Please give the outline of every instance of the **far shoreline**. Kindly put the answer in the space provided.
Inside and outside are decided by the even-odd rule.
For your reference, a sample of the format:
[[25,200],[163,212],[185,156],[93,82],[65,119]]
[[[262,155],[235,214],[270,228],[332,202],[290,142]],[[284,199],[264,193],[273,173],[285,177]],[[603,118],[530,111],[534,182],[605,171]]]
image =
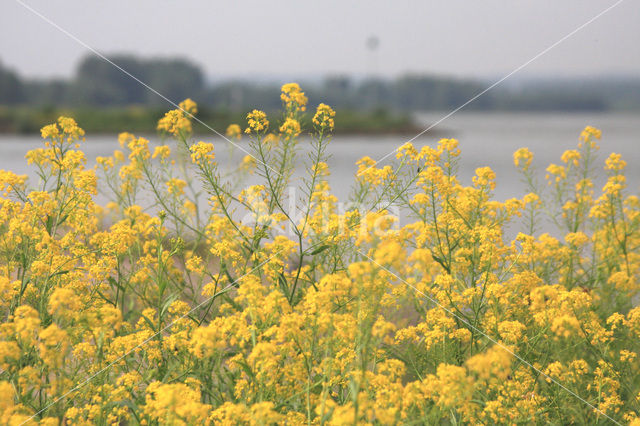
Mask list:
[[[123,131],[139,134],[155,134],[158,120],[166,113],[167,109],[136,106],[101,108],[90,107],[80,108],[45,107],[0,107],[0,135],[38,135],[41,128],[61,116],[73,117],[89,134],[100,135],[118,134]],[[424,131],[425,127],[418,124],[411,113],[391,111],[384,109],[364,111],[346,109],[337,111],[339,119],[335,120],[334,135],[362,136],[379,135],[414,135]],[[237,124],[243,127],[246,121],[246,112],[234,112],[202,108],[196,116],[197,120],[192,120],[194,135],[207,135],[211,132],[207,129],[208,125],[224,135],[229,124]],[[271,131],[277,131],[279,116],[267,112],[271,122]],[[312,127],[308,113],[301,124],[310,134]]]

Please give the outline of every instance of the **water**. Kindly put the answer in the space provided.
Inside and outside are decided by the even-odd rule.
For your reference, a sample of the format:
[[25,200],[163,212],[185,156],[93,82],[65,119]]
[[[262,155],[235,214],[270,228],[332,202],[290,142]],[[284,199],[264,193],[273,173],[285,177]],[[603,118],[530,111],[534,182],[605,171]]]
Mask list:
[[[414,144],[418,148],[426,144],[435,145],[440,137],[456,137],[460,142],[462,156],[460,161],[459,176],[463,183],[470,184],[476,167],[490,166],[497,174],[496,200],[523,196],[525,189],[513,164],[512,153],[520,147],[527,147],[535,153],[534,163],[543,177],[546,166],[551,162],[559,163],[562,151],[576,147],[581,130],[587,125],[592,125],[604,131],[598,160],[601,166],[610,152],[621,153],[628,164],[626,173],[630,192],[637,194],[640,188],[640,114],[614,114],[488,113],[459,113],[438,124],[438,136],[427,134],[415,140]],[[386,136],[338,136],[333,139],[328,149],[332,157],[329,162],[332,171],[330,182],[333,192],[342,200],[346,200],[354,180],[357,160],[366,155],[376,160],[384,157],[411,137]],[[34,176],[34,171],[27,165],[24,155],[29,150],[43,145],[38,135],[0,135],[0,169],[8,169],[18,173]],[[83,148],[92,167],[96,156],[106,156],[119,147],[116,136],[94,135],[89,134]],[[218,135],[208,138],[204,135],[199,138],[215,143],[220,162],[229,157],[223,153],[230,148]],[[445,114],[417,114],[417,121],[426,128]],[[380,166],[387,164],[395,158],[392,154]],[[159,138],[151,135],[152,144],[159,143]],[[236,148],[235,155],[244,154]],[[605,175],[602,170],[599,183]]]

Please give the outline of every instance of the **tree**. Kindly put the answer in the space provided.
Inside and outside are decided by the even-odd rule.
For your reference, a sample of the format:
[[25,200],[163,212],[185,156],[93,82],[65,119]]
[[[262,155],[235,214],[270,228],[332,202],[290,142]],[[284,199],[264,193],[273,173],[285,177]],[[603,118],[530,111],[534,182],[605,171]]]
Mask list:
[[74,84],[72,99],[77,103],[101,106],[130,105],[135,104],[157,105],[167,103],[161,97],[151,91],[140,82],[144,83],[169,99],[177,103],[187,97],[192,97],[203,91],[204,85],[204,78],[200,69],[195,65],[183,59],[139,59],[132,56],[118,55],[108,59],[120,68],[102,59],[94,56],[85,58],[79,66]]
[[13,105],[25,102],[25,93],[24,84],[16,73],[4,67],[0,61],[0,104],[7,105]]

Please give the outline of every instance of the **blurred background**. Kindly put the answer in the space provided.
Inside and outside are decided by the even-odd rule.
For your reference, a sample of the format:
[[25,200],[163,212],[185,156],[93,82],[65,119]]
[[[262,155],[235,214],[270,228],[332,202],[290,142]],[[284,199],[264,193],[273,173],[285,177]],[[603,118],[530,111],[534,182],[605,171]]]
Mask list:
[[[610,151],[622,152],[629,163],[629,178],[635,192],[639,185],[640,91],[640,9],[635,1],[502,1],[466,2],[370,1],[279,2],[245,1],[218,3],[203,1],[86,1],[5,0],[0,21],[0,168],[19,168],[26,150],[40,143],[36,132],[60,114],[73,115],[88,132],[88,157],[109,153],[116,145],[115,133],[125,130],[154,136],[157,119],[172,105],[91,51],[95,50],[175,103],[189,97],[200,104],[200,119],[223,134],[229,123],[242,123],[248,109],[260,108],[273,113],[280,107],[280,84],[296,80],[308,95],[311,109],[323,101],[338,110],[332,160],[337,191],[344,191],[343,178],[352,179],[356,160],[365,154],[377,160],[429,127],[433,128],[414,141],[415,145],[433,144],[441,137],[458,137],[464,155],[459,169],[462,179],[469,179],[476,167],[490,165],[498,173],[497,197],[522,196],[512,165],[512,152],[525,145],[537,154],[536,161],[541,168],[575,145],[582,127],[592,124],[604,130],[602,161]],[[446,116],[516,69],[519,70],[451,116]],[[202,125],[195,131],[223,146],[225,142]]]

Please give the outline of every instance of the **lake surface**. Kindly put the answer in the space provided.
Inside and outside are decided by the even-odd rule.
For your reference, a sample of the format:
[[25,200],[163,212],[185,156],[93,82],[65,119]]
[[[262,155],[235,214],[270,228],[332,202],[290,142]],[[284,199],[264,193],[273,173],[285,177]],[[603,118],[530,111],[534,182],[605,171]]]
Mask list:
[[[561,114],[543,113],[539,114],[521,113],[457,113],[440,124],[435,128],[439,131],[437,136],[427,134],[412,142],[418,148],[424,145],[435,145],[440,137],[453,137],[459,140],[462,153],[460,163],[459,176],[463,183],[469,184],[476,168],[489,165],[497,174],[496,198],[501,200],[512,197],[521,197],[524,193],[524,186],[519,175],[513,165],[512,153],[520,147],[527,147],[535,153],[534,163],[543,179],[546,166],[551,162],[560,163],[560,156],[564,150],[576,147],[581,130],[587,125],[592,125],[603,130],[598,164],[602,166],[609,152],[621,153],[628,164],[626,173],[630,192],[640,193],[640,114]],[[330,183],[334,192],[341,200],[345,200],[354,181],[357,160],[366,155],[376,159],[383,157],[411,138],[406,136],[338,136],[333,139],[328,149],[332,157],[329,163],[332,171]],[[0,135],[0,169],[8,169],[18,173],[34,176],[33,170],[27,165],[23,155],[29,150],[43,145],[38,135]],[[106,156],[119,147],[116,136],[94,135],[89,134],[83,147],[92,167],[96,156]],[[228,143],[215,135],[208,137],[202,134],[199,138],[216,144],[217,157],[222,164],[228,156],[223,153],[229,149]],[[426,127],[442,118],[444,113],[415,114],[418,122]],[[152,144],[160,143],[158,137],[150,136]],[[378,166],[386,164],[394,159],[393,154]],[[605,174],[602,170],[597,183],[602,183]],[[235,155],[244,154],[236,148]]]

